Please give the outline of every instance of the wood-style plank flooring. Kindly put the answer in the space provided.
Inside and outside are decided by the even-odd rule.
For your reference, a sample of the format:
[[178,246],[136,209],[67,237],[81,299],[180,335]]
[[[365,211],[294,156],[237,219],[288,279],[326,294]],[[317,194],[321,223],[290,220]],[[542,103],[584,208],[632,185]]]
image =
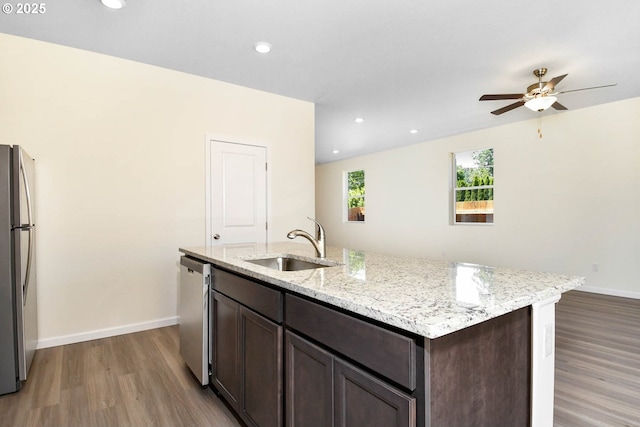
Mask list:
[[[179,354],[177,326],[36,351],[29,381],[20,392],[0,397],[0,427],[58,426],[194,426],[237,427],[241,425],[209,389],[200,387],[185,366]],[[640,300],[635,300],[574,291],[564,294],[557,308],[555,427],[591,427],[640,426]]]
[[572,291],[563,295],[557,307],[554,427],[591,427],[640,426],[640,300],[601,295],[577,291]]
[[177,326],[86,342],[38,350],[35,356],[29,378],[22,390],[17,393],[0,396],[0,427],[58,426],[118,426],[195,426],[240,427],[239,423],[208,387],[202,389],[186,367],[179,354]]

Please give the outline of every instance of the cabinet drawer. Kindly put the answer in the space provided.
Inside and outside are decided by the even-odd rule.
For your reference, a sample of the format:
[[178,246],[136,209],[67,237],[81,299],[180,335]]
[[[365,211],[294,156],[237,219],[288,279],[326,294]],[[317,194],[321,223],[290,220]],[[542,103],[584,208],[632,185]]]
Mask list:
[[415,339],[402,335],[295,296],[286,294],[286,322],[287,326],[298,331],[365,366],[385,377],[412,391],[416,388],[416,363],[417,351]]
[[214,269],[213,274],[213,288],[223,294],[267,317],[279,323],[282,323],[283,312],[282,307],[282,301],[283,297],[282,293],[250,280],[219,269]]

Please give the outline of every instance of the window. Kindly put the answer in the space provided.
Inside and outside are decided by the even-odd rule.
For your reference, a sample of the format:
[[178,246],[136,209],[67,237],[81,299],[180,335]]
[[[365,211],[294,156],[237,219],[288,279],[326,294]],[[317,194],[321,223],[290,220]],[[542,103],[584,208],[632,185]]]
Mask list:
[[454,186],[453,191],[453,224],[468,223],[494,223],[494,169],[493,148],[487,149],[455,153],[453,162],[454,166],[453,177]]
[[364,170],[349,171],[345,175],[345,197],[346,201],[345,205],[346,209],[346,218],[348,222],[364,222],[365,214],[365,177]]

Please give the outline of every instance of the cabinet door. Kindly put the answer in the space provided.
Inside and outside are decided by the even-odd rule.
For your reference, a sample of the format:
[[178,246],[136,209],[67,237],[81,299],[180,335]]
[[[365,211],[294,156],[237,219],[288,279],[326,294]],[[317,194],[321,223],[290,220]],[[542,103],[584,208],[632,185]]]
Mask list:
[[282,378],[283,374],[282,361],[282,327],[245,307],[241,307],[243,355],[244,391],[242,406],[243,417],[249,425],[260,427],[281,427],[283,423],[282,419],[283,407]]
[[331,354],[296,335],[287,330],[285,345],[286,351],[285,355],[286,363],[286,414],[287,427],[333,427],[333,358]]
[[240,405],[242,374],[241,370],[242,366],[240,334],[241,319],[240,312],[240,305],[236,302],[223,296],[217,292],[213,292],[213,325],[212,329],[213,349],[212,371],[213,381],[216,388],[234,408],[239,411]]
[[415,399],[408,395],[356,368],[336,358],[334,362],[335,427],[416,427],[416,404]]

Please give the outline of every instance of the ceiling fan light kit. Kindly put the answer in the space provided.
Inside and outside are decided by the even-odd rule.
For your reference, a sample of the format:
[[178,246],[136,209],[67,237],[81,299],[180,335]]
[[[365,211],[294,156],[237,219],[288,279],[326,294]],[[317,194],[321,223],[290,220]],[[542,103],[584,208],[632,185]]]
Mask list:
[[537,96],[524,103],[524,106],[533,111],[541,112],[547,109],[553,105],[557,101],[557,97],[550,95],[541,95]]
[[257,42],[254,46],[254,50],[257,52],[261,54],[265,54],[270,53],[272,49],[272,45],[270,43],[266,42]]

